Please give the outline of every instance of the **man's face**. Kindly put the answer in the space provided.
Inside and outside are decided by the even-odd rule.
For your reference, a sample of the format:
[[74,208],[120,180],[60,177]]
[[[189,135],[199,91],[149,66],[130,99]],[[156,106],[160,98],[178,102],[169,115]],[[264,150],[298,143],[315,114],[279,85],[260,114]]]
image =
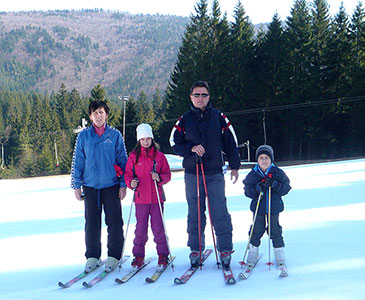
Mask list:
[[208,103],[210,98],[208,91],[205,87],[195,87],[193,90],[192,95],[191,93],[190,98],[194,106],[195,107],[199,109],[204,110]]
[[106,120],[108,116],[105,111],[103,107],[101,107],[99,108],[93,112],[91,114],[89,117],[95,126],[99,128],[100,127],[104,126],[106,122]]

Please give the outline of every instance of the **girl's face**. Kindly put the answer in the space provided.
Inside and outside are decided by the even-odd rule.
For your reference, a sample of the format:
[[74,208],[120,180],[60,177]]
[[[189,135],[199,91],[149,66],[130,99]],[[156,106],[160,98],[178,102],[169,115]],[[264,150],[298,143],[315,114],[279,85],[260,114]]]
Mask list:
[[140,144],[143,148],[149,148],[151,146],[152,142],[152,138],[150,137],[145,137],[147,138],[142,138],[139,140]]
[[265,154],[261,154],[258,158],[257,160],[260,168],[263,172],[267,172],[266,171],[269,167],[271,164],[271,160],[269,156]]

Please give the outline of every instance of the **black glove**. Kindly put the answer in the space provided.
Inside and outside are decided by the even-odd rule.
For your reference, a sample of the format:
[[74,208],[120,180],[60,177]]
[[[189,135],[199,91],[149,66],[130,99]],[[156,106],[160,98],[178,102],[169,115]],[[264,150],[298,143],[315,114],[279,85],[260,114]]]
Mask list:
[[268,189],[268,187],[272,187],[274,180],[272,177],[267,177],[265,180],[265,185]]
[[260,181],[257,185],[260,191],[263,192],[266,190],[266,186],[265,181]]

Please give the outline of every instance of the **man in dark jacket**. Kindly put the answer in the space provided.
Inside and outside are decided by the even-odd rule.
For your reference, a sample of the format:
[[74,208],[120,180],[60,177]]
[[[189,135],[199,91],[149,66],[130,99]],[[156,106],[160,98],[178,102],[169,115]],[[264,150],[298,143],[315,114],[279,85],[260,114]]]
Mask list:
[[[227,268],[230,264],[232,249],[232,224],[230,215],[227,210],[223,169],[224,164],[223,153],[226,155],[231,169],[231,178],[236,182],[238,178],[238,170],[240,166],[240,160],[237,145],[237,139],[233,127],[225,115],[211,105],[208,82],[198,81],[190,88],[190,99],[192,103],[191,110],[183,114],[176,123],[171,133],[170,143],[176,154],[183,156],[183,161],[186,196],[188,204],[188,245],[191,250],[190,258],[192,267],[199,266],[201,251],[205,247],[204,231],[206,223],[205,208],[205,196],[209,201],[212,222],[217,238],[217,246],[222,264]],[[201,168],[199,168],[200,214],[201,224],[200,232],[201,240],[199,241],[197,181],[197,169],[201,161],[204,169],[208,195],[205,194]]]

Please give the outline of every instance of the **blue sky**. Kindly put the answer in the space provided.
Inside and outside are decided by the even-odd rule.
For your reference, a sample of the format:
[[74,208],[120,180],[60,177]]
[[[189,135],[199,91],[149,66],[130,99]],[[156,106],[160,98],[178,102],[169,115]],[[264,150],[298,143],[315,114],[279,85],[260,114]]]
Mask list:
[[[167,14],[189,16],[194,10],[194,5],[198,2],[195,0],[137,0],[133,1],[121,0],[117,1],[113,0],[105,0],[101,1],[95,0],[80,0],[76,1],[72,0],[55,1],[43,0],[15,0],[13,1],[5,1],[1,4],[0,11],[17,11],[40,10],[71,9],[94,8],[99,8],[122,11],[126,11],[134,14],[138,13],[149,14]],[[270,22],[275,12],[277,12],[283,21],[290,14],[290,10],[295,0],[282,0],[278,1],[272,0],[241,0],[247,14],[254,24],[262,22]],[[330,14],[333,15],[338,11],[342,1],[347,13],[351,16],[359,0],[328,0],[330,7]],[[226,11],[229,17],[233,14],[234,8],[237,4],[239,0],[219,0],[222,12]]]

